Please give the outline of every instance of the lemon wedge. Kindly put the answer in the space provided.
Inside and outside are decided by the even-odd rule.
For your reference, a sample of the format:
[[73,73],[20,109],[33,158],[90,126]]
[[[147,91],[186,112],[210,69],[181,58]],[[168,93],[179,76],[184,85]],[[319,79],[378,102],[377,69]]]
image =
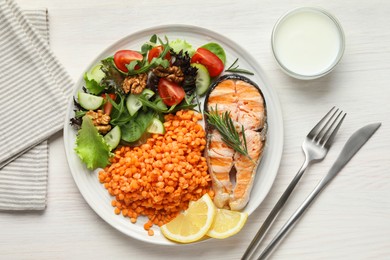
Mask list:
[[182,243],[188,243],[196,241],[204,237],[210,228],[213,222],[214,218],[216,214],[216,208],[210,196],[207,193],[198,200],[196,201],[191,201],[188,209],[180,214],[174,219],[165,225],[161,226],[161,231],[164,236],[171,240]]
[[242,228],[246,222],[248,215],[246,212],[241,212],[224,209],[217,209],[217,213],[215,217],[212,225],[207,233],[207,235],[213,238],[221,239],[229,237],[239,232]]

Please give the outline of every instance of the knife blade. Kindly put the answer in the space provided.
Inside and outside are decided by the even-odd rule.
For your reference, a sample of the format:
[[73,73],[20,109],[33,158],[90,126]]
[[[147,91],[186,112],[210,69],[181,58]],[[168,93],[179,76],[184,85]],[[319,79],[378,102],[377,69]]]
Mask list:
[[381,125],[381,123],[374,123],[365,126],[355,132],[348,140],[344,146],[338,157],[334,163],[329,171],[328,175],[332,175],[333,176],[337,174],[349,161],[370,138],[376,131]]
[[300,218],[313,201],[318,195],[326,186],[340,171],[351,159],[360,149],[371,137],[381,125],[381,123],[373,123],[365,126],[356,131],[347,141],[336,160],[326,175],[309,195],[298,209],[293,214],[260,255],[257,260],[262,260],[268,258],[276,247],[292,228]]

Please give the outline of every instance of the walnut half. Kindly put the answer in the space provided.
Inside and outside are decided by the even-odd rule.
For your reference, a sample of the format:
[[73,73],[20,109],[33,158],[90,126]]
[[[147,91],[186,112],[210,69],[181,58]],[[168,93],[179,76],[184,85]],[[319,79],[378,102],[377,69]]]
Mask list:
[[122,84],[122,88],[125,93],[128,94],[129,92],[132,94],[140,94],[145,88],[147,84],[147,75],[146,73],[142,73],[137,75],[131,76],[126,77]]
[[106,114],[103,113],[103,110],[97,110],[97,112],[90,110],[85,114],[89,117],[90,117],[93,123],[99,132],[100,133],[105,134],[111,130],[111,125],[109,124],[110,120],[110,116]]
[[176,66],[172,66],[165,68],[160,65],[153,69],[153,73],[157,76],[161,78],[165,78],[168,80],[177,84],[181,84],[184,79],[184,75],[180,67]]

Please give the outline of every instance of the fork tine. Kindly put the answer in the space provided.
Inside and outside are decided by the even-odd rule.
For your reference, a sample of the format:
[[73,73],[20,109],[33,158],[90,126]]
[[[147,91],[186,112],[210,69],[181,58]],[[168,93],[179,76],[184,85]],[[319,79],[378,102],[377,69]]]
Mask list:
[[[328,141],[329,140],[331,133],[331,131],[337,130],[339,129],[334,128],[334,127],[343,111],[338,112],[339,110],[340,109],[336,109],[336,110],[325,124],[317,135],[314,139],[319,145],[324,146],[327,140]],[[327,143],[330,144],[330,143],[331,142]],[[342,119],[341,122],[343,119],[342,117]]]
[[[324,140],[324,146],[328,148],[331,144],[332,143],[334,138],[338,131],[344,119],[347,114],[345,112],[337,125],[334,129],[332,133]],[[341,111],[339,115],[338,115],[336,119],[333,123],[332,126],[336,122],[338,117],[340,116],[343,111]]]
[[336,106],[332,107],[328,113],[319,121],[309,133],[307,136],[312,139],[313,139],[318,135],[320,128],[327,118],[332,111],[333,111],[335,107]]
[[[314,140],[318,142],[319,143],[321,143],[321,140],[325,137],[329,130],[330,129],[331,129],[334,123],[337,119],[341,112],[337,115],[335,121],[334,119],[335,116],[339,110],[338,108],[337,108],[327,121],[322,127],[318,134],[315,136]],[[329,125],[330,123],[330,127]]]
[[[324,127],[324,128],[321,129],[321,135],[322,133],[321,137],[319,137],[317,141],[321,144],[323,144],[326,137],[336,123],[343,111],[340,111],[337,115],[335,119],[333,121],[333,118],[336,114],[338,112],[338,108],[335,113],[332,116]],[[330,126],[328,128],[328,124],[331,122]],[[326,131],[325,132],[323,135],[322,132]]]

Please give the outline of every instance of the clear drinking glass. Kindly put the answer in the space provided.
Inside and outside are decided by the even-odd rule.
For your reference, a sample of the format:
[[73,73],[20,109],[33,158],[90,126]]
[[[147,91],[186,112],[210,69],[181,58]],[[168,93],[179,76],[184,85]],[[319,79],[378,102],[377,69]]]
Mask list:
[[345,36],[342,28],[338,20],[332,15],[324,9],[316,7],[300,7],[292,10],[283,15],[276,23],[273,29],[272,34],[271,42],[273,54],[277,62],[283,71],[292,77],[304,80],[319,78],[331,72],[341,59],[343,55],[345,47]]

